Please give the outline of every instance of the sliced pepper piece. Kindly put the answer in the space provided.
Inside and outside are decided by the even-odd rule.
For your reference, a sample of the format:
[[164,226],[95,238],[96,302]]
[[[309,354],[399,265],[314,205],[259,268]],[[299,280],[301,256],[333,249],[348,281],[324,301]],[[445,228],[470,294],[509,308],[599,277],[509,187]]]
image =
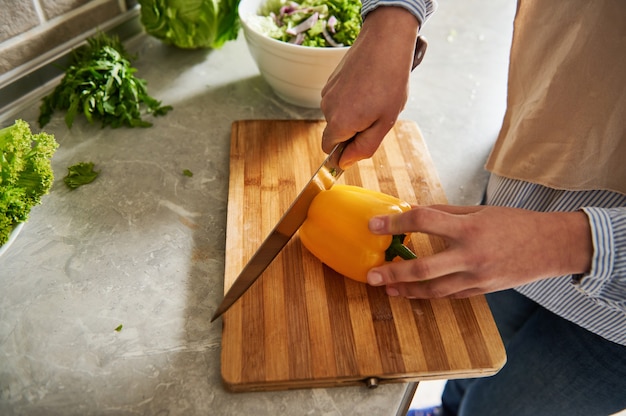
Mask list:
[[329,190],[322,191],[315,197],[308,210],[307,218],[301,227],[299,233],[303,246],[324,263],[339,273],[351,279],[361,282],[366,282],[366,275],[369,270],[399,256],[404,259],[416,258],[415,254],[403,244],[409,235],[377,235],[370,232],[368,226],[369,219],[377,215],[402,213],[411,209],[410,204],[390,195],[356,186],[346,185],[335,185]]

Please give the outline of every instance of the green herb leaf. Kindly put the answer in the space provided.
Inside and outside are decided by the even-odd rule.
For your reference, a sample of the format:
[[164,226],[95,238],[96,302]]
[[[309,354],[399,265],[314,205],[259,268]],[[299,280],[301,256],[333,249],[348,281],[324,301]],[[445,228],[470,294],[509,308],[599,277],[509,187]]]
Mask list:
[[94,162],[81,162],[68,168],[68,174],[64,177],[64,181],[67,186],[72,189],[76,189],[80,186],[93,182],[99,174],[99,171],[94,171]]
[[182,173],[186,176],[191,177],[193,176],[193,172],[192,172],[188,169],[184,169]]
[[115,328],[116,333],[117,332],[120,332],[122,330],[123,326],[121,323],[119,326]]
[[90,124],[99,119],[104,127],[116,128],[124,125],[128,127],[148,127],[153,125],[141,118],[146,113],[156,116],[164,115],[171,110],[172,106],[162,106],[161,102],[148,95],[145,80],[134,77],[136,69],[131,66],[131,57],[125,50],[118,38],[101,33],[88,39],[86,45],[74,51],[64,77],[52,93],[44,98],[40,107],[39,125],[42,127],[48,123],[55,110],[66,110],[65,123],[70,129],[77,114],[82,113]]

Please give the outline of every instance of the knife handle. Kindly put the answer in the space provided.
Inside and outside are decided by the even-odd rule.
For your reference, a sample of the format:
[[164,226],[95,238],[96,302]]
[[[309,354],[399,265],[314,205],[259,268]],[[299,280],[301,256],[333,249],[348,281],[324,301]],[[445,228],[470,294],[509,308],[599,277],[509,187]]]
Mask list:
[[328,159],[325,164],[332,176],[336,177],[342,174],[344,170],[340,167],[339,162],[344,150],[350,143],[354,141],[357,135],[356,134],[349,139],[336,145],[329,155]]
[[416,68],[422,61],[426,52],[428,44],[426,38],[420,35],[418,35],[415,48],[413,60],[412,70]]

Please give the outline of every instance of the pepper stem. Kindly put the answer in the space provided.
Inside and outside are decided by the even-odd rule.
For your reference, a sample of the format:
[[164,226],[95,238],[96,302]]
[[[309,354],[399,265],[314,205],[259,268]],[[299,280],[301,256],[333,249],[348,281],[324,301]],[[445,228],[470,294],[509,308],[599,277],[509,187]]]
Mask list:
[[403,244],[406,234],[400,234],[398,235],[393,235],[391,244],[388,248],[385,253],[385,257],[386,261],[392,261],[396,257],[400,257],[405,260],[416,259],[417,257],[415,253],[410,250],[407,246]]

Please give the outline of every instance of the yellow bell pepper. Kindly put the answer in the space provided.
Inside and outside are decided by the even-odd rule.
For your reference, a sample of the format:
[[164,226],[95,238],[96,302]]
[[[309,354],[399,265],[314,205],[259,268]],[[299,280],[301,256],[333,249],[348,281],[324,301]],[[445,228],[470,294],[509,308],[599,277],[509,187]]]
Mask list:
[[377,215],[400,213],[410,210],[411,206],[407,203],[390,195],[350,185],[335,185],[329,190],[322,191],[314,199],[308,210],[307,218],[300,229],[300,239],[306,249],[331,268],[349,278],[361,282],[366,282],[366,275],[369,270],[399,256],[405,259],[416,258],[415,254],[404,245],[407,235],[377,235],[370,232],[368,228],[369,219]]

